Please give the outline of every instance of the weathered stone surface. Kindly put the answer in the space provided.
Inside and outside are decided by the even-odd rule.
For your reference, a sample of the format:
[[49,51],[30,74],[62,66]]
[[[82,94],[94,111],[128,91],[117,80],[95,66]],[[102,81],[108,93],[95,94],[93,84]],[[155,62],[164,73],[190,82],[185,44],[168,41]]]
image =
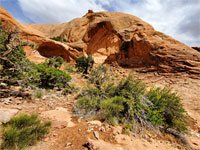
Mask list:
[[164,72],[186,72],[200,74],[200,54],[196,51],[190,47],[160,32],[154,30],[152,26],[138,18],[134,16],[122,13],[108,12],[99,12],[97,13],[89,13],[84,16],[80,18],[75,19],[66,24],[66,29],[59,35],[67,41],[67,44],[76,49],[76,56],[83,55],[84,53],[88,55],[92,55],[94,58],[96,63],[111,63],[115,61],[120,65],[126,67],[145,67],[149,68],[154,67],[159,71]]
[[63,126],[72,127],[75,125],[71,120],[71,118],[72,114],[65,108],[61,107],[57,107],[55,110],[51,110],[42,112],[41,115],[43,118],[47,118],[56,122],[58,123],[56,124],[58,127],[59,129],[59,126]]
[[[145,67],[148,71],[152,70],[152,67],[161,72],[186,72],[194,74],[200,74],[200,53],[192,48],[160,32],[154,30],[152,26],[135,16],[123,13],[115,12],[98,12],[96,13],[90,12],[81,18],[76,18],[69,22],[61,24],[45,25],[22,25],[19,23],[0,6],[1,15],[0,13],[0,19],[6,21],[13,26],[17,26],[24,34],[26,38],[40,45],[38,50],[40,54],[47,57],[58,56],[63,56],[68,61],[72,61],[83,55],[92,55],[96,63],[110,63],[117,62],[120,66],[133,68],[140,67]],[[48,39],[48,38],[54,36],[60,36],[67,41],[64,43],[58,42]]]
[[0,123],[7,123],[11,118],[17,114],[19,110],[17,109],[13,109],[0,107]]

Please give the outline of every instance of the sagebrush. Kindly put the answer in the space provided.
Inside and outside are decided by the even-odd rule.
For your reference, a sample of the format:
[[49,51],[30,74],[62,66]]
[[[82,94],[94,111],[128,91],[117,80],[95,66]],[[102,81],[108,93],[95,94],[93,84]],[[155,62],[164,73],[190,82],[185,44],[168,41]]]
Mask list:
[[29,115],[25,114],[21,114],[17,116],[12,118],[10,121],[3,126],[3,133],[2,140],[1,149],[20,150],[28,146],[34,145],[37,141],[41,139],[44,135],[48,133],[51,125],[51,122],[47,121],[48,122],[42,122],[38,119],[38,115],[36,114]]
[[187,125],[185,120],[186,116],[185,112],[181,103],[178,95],[170,90],[165,88],[164,89],[158,88],[153,88],[148,92],[146,92],[146,85],[142,81],[134,79],[134,75],[129,75],[128,77],[123,79],[116,84],[109,82],[107,82],[99,88],[99,84],[94,83],[93,85],[89,85],[84,88],[78,97],[76,104],[76,110],[84,114],[91,114],[99,118],[103,121],[106,121],[112,124],[120,124],[125,125],[126,129],[134,130],[139,127],[150,128],[161,126],[165,128],[171,128],[175,129],[180,132],[185,132],[187,129]]

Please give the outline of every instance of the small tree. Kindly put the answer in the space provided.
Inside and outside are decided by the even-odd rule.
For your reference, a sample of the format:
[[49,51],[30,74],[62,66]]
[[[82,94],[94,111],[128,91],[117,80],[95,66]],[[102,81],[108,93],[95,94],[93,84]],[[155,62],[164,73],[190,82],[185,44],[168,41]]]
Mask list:
[[89,74],[88,73],[93,67],[94,61],[92,57],[93,56],[88,56],[87,58],[83,56],[79,58],[76,60],[76,65],[75,66],[79,72],[81,72],[85,74]]

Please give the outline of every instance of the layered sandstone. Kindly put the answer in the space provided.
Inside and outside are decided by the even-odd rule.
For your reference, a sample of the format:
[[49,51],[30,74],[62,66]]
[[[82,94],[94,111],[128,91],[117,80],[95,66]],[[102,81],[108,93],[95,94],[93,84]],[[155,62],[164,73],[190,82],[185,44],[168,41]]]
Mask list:
[[[200,72],[200,53],[188,46],[160,32],[154,30],[152,26],[135,16],[117,12],[99,12],[95,13],[91,11],[81,18],[77,18],[67,23],[48,25],[37,25],[31,24],[22,25],[17,22],[16,26],[24,27],[21,29],[28,29],[38,36],[29,34],[28,38],[40,44],[38,51],[44,56],[48,57],[55,56],[62,56],[68,61],[72,61],[83,55],[92,55],[96,63],[108,63],[117,62],[120,66],[127,67],[144,67],[151,71],[152,69],[163,72],[185,72],[199,74]],[[54,37],[59,36],[66,40],[66,43],[57,42],[47,39],[50,37]],[[24,32],[28,32],[23,30]]]

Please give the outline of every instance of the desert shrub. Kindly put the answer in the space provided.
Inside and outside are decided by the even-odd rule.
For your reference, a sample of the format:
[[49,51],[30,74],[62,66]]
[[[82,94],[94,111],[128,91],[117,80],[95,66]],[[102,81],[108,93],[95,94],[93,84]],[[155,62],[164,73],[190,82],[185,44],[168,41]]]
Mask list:
[[91,111],[95,112],[95,111],[99,110],[100,106],[100,98],[96,97],[87,97],[86,96],[79,98],[79,99],[76,104],[76,106],[80,109],[82,109],[82,111],[88,113],[86,112],[91,112]]
[[171,128],[175,129],[179,131],[186,131],[186,124],[185,117],[186,119],[185,112],[185,111],[182,104],[180,102],[180,97],[175,93],[171,92],[171,90],[166,88],[160,89],[162,88],[157,88],[153,87],[154,88],[151,88],[149,94],[148,92],[148,96],[149,100],[153,103],[153,105],[149,114],[148,112],[148,117],[152,123],[157,124],[163,125],[166,128]]
[[37,68],[39,75],[40,73],[40,86],[43,87],[49,88],[60,87],[60,88],[65,87],[67,86],[69,81],[71,80],[71,76],[60,70],[56,68],[53,68],[49,67],[44,63],[45,64],[40,64],[36,65],[36,70]]
[[133,99],[131,98],[137,99],[142,95],[144,95],[146,89],[146,85],[140,80],[135,80],[133,75],[130,75],[126,78],[121,80],[118,85],[117,85],[114,93],[113,94],[118,96],[122,96],[126,98]]
[[36,91],[35,97],[38,98],[42,98],[43,94],[41,90],[37,90],[39,91]]
[[12,118],[9,122],[4,125],[3,130],[3,138],[1,146],[1,148],[5,149],[20,150],[27,146],[33,145],[34,144],[43,137],[44,137],[45,134],[47,134],[50,128],[51,124],[51,122],[45,122],[43,123],[39,120],[37,115],[35,114],[30,115],[24,114],[22,114]]
[[50,59],[49,58],[46,62],[48,66],[48,67],[59,68],[60,68],[64,61],[62,57],[60,56],[56,57],[54,57]]
[[71,94],[75,92],[78,92],[79,88],[79,86],[78,88],[75,84],[72,84],[68,85],[63,89],[62,94],[65,95]]
[[116,121],[120,120],[120,118],[124,117],[124,114],[123,113],[125,108],[124,106],[127,100],[123,97],[115,96],[116,97],[109,98],[105,100],[101,101],[100,106],[101,110],[103,114],[103,119],[104,119],[111,123],[113,119],[114,116]]
[[96,87],[100,89],[105,82],[108,81],[109,77],[107,73],[107,68],[105,66],[101,65],[100,64],[97,68],[93,68],[91,71],[91,72],[89,76],[89,82],[93,84],[95,84]]
[[60,87],[58,88],[66,87],[68,83],[71,79],[71,76],[62,71],[58,69],[62,64],[63,62],[63,58],[61,57],[53,58],[48,60],[44,63],[39,64],[35,64],[27,59],[24,51],[21,45],[20,44],[20,40],[18,39],[11,39],[15,42],[15,46],[8,50],[5,45],[10,43],[6,43],[9,37],[7,36],[9,35],[12,37],[9,32],[4,31],[1,27],[0,30],[0,53],[2,57],[4,58],[0,57],[0,64],[2,67],[1,76],[11,81],[12,80],[17,82],[12,82],[18,84],[24,87],[25,86],[31,86],[33,85],[39,87],[49,88]]
[[153,88],[147,94],[145,84],[139,80],[135,80],[133,76],[129,75],[128,77],[123,79],[116,84],[109,82],[105,84],[99,88],[97,84],[90,85],[84,88],[78,97],[76,104],[76,106],[80,112],[96,114],[101,120],[106,121],[112,124],[124,124],[126,130],[131,130],[131,131],[144,128],[149,128],[155,130],[156,127],[161,126],[165,128],[171,128],[175,129],[180,132],[186,131],[186,125],[184,120],[185,116],[184,114],[184,110],[180,102],[180,98],[174,93],[167,89]]
[[[132,119],[140,110],[139,108],[141,104],[140,100],[142,100],[141,95],[144,93],[145,89],[145,85],[140,81],[134,80],[132,75],[121,81],[116,85],[112,84],[114,83],[109,83],[105,85],[100,88],[95,84],[97,86],[89,86],[83,89],[82,92],[79,97],[81,97],[77,100],[77,104],[80,105],[80,100],[82,105],[82,103],[83,99],[85,104],[78,108],[88,110],[88,104],[90,109],[91,107],[90,103],[92,103],[92,108],[94,108],[93,111],[100,111],[102,115],[103,113],[103,117],[102,119],[110,122],[112,121],[109,121],[114,119],[110,116],[115,116],[115,120],[118,122],[122,122],[122,120],[127,120],[127,121]],[[117,108],[117,104],[120,108],[118,109],[121,111],[115,110],[121,113],[116,113],[113,109]],[[98,103],[97,104],[96,99],[99,99]],[[89,102],[87,104],[87,101],[91,101]],[[84,97],[84,99],[81,98]],[[113,115],[112,113],[113,110]]]
[[56,37],[51,37],[50,39],[57,41],[64,42],[66,42],[66,39],[61,38],[63,37],[58,36]]
[[76,67],[78,72],[81,72],[87,74],[93,67],[94,61],[92,57],[93,56],[88,56],[87,58],[83,56],[81,57],[76,60],[76,64],[75,67]]

